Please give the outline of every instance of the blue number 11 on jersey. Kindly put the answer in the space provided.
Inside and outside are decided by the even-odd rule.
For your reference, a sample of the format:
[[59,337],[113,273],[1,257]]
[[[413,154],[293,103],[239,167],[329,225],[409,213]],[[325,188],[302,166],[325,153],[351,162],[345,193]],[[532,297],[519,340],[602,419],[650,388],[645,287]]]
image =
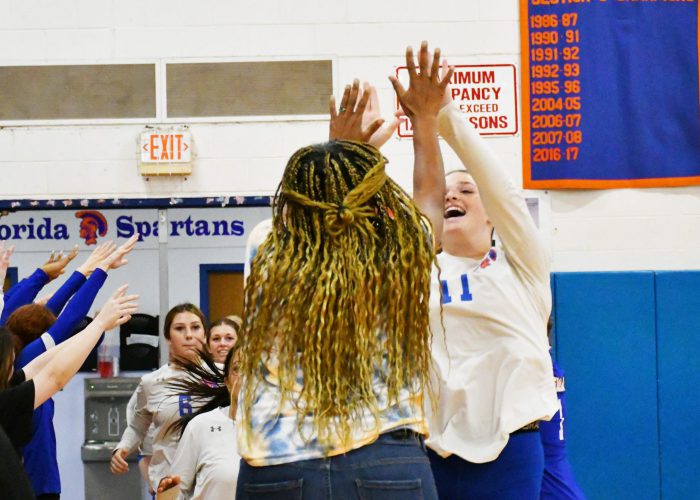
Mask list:
[[[462,292],[460,296],[460,301],[465,302],[472,300],[472,295],[470,292],[469,287],[468,274],[462,274],[461,277]],[[449,290],[447,280],[441,280],[442,294],[442,304],[447,304],[452,302],[452,297]]]

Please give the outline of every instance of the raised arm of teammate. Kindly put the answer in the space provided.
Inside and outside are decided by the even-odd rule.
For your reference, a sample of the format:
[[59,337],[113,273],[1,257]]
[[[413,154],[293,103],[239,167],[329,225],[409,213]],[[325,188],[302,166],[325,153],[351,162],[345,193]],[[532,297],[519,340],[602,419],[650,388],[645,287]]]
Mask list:
[[440,247],[443,220],[445,187],[444,168],[437,136],[437,117],[442,105],[447,85],[454,69],[449,69],[440,78],[440,49],[436,49],[431,57],[427,42],[422,41],[418,57],[418,70],[411,46],[406,49],[406,60],[409,76],[409,86],[406,90],[396,77],[392,76],[390,80],[395,90],[404,112],[411,121],[413,131],[414,161],[413,184],[413,198],[416,204],[428,218],[432,224],[436,247]]

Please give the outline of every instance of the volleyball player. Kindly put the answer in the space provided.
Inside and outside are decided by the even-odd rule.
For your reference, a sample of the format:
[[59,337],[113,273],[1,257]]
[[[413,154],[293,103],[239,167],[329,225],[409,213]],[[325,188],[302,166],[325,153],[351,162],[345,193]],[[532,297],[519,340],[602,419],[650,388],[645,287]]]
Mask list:
[[172,363],[175,358],[192,359],[198,358],[198,350],[203,348],[205,337],[205,318],[201,311],[193,304],[185,303],[173,307],[166,316],[164,323],[164,334],[169,346],[170,362],[153,372],[143,376],[136,390],[136,401],[134,412],[129,418],[129,424],[113,453],[110,468],[112,473],[119,474],[128,472],[129,468],[125,458],[142,444],[153,423],[153,436],[152,453],[149,466],[149,487],[154,491],[160,479],[168,475],[177,446],[178,436],[170,430],[170,426],[185,415],[191,414],[196,408],[188,394],[172,394],[168,388],[168,383],[175,379],[184,375],[183,371]]
[[[540,491],[544,462],[537,421],[552,418],[558,406],[553,384],[546,330],[551,304],[549,254],[528,211],[522,194],[477,132],[450,98],[448,91],[437,119],[439,132],[468,170],[448,172],[442,212],[442,251],[438,256],[430,301],[434,371],[434,391],[439,396],[436,405],[426,405],[429,413],[431,461],[440,499],[455,500],[470,498],[509,499],[538,499]],[[403,88],[396,79],[392,79],[403,108],[410,117],[410,103],[405,101]],[[494,228],[503,244],[494,245],[491,238]],[[413,64],[410,56],[406,61],[410,72]]]
[[[262,498],[273,493],[291,498],[317,498],[322,495],[371,495],[391,489],[394,495],[418,495],[433,499],[436,493],[421,441],[426,429],[421,403],[430,365],[427,298],[434,252],[430,226],[412,200],[384,173],[386,159],[373,147],[366,143],[373,131],[361,125],[368,94],[358,101],[359,82],[347,87],[339,110],[331,109],[331,139],[345,138],[301,149],[290,158],[277,194],[271,233],[258,251],[246,283],[246,312],[241,342],[243,384],[239,446],[242,459],[237,491],[237,498]],[[415,112],[411,118],[415,133],[415,176],[427,179],[416,201],[426,215],[442,217],[442,164],[436,138],[435,119],[447,80],[437,79],[437,69],[422,64],[420,73],[414,72],[407,98],[415,100]],[[427,45],[422,46],[421,61],[427,60]],[[439,175],[429,175],[429,169],[437,169]]]

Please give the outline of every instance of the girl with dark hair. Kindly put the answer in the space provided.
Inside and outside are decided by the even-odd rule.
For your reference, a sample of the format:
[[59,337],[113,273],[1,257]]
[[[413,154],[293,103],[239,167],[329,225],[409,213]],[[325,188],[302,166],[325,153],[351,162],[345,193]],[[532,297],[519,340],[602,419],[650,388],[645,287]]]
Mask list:
[[235,421],[239,384],[237,351],[229,350],[222,369],[206,353],[202,353],[203,364],[189,362],[179,363],[188,374],[187,378],[175,381],[170,385],[177,393],[189,393],[201,406],[196,412],[181,419],[174,426],[182,434],[171,469],[171,475],[161,479],[157,492],[163,492],[179,484],[180,498],[204,499],[213,498],[228,498],[236,488],[240,457],[235,446]]
[[18,456],[15,452],[11,443],[4,430],[0,427],[0,491],[3,491],[3,500],[24,500],[33,498],[34,494],[31,485]]
[[[236,498],[269,498],[273,491],[281,498],[355,498],[390,490],[396,496],[437,497],[422,438],[426,431],[422,404],[430,367],[428,301],[434,252],[431,223],[441,212],[444,181],[422,186],[415,195],[415,203],[385,172],[386,158],[374,147],[366,143],[381,121],[363,127],[362,120],[369,96],[367,91],[360,98],[358,81],[347,87],[338,111],[331,104],[330,142],[299,149],[289,160],[274,200],[272,231],[258,251],[246,282],[244,326],[240,339],[243,382],[238,446],[242,457]],[[420,72],[413,70],[407,98],[416,101],[413,116],[415,159],[414,176],[420,179],[444,178],[434,121],[451,71],[441,81],[436,63],[431,70],[426,43],[420,48]]]
[[232,316],[222,318],[212,323],[207,331],[206,339],[208,351],[216,363],[224,363],[228,354],[234,346],[237,339],[239,330],[241,325],[240,319],[236,316]]
[[198,360],[205,341],[205,318],[199,308],[189,302],[174,306],[167,314],[164,323],[164,336],[168,342],[170,362],[155,371],[143,376],[135,393],[136,399],[132,414],[128,418],[128,426],[113,453],[110,468],[113,474],[120,474],[128,472],[129,468],[125,458],[139,447],[146,437],[150,427],[153,425],[153,439],[151,460],[149,466],[149,486],[154,491],[160,479],[168,475],[178,442],[178,434],[171,431],[171,426],[181,418],[192,413],[197,408],[197,404],[188,393],[173,394],[168,386],[173,381],[187,375],[174,361],[178,359]]

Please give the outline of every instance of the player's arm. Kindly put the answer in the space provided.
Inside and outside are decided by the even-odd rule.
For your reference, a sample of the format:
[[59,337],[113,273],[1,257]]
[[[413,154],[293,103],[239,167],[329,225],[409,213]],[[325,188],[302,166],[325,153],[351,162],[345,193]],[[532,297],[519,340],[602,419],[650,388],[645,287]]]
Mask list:
[[440,134],[455,152],[476,182],[487,214],[516,268],[527,277],[529,281],[539,287],[549,287],[549,253],[527,208],[522,191],[516,185],[497,157],[475,128],[466,119],[455,103],[451,102],[442,108],[438,116],[438,127]]
[[436,49],[431,57],[427,42],[423,41],[418,56],[418,69],[417,71],[412,48],[406,48],[406,60],[409,76],[409,87],[406,91],[396,77],[390,78],[404,113],[410,118],[413,131],[414,163],[413,180],[413,198],[417,206],[430,220],[433,230],[435,244],[439,249],[441,242],[445,192],[445,177],[442,157],[437,136],[437,116],[442,104],[448,83],[454,70],[450,69],[440,78],[440,49]]

